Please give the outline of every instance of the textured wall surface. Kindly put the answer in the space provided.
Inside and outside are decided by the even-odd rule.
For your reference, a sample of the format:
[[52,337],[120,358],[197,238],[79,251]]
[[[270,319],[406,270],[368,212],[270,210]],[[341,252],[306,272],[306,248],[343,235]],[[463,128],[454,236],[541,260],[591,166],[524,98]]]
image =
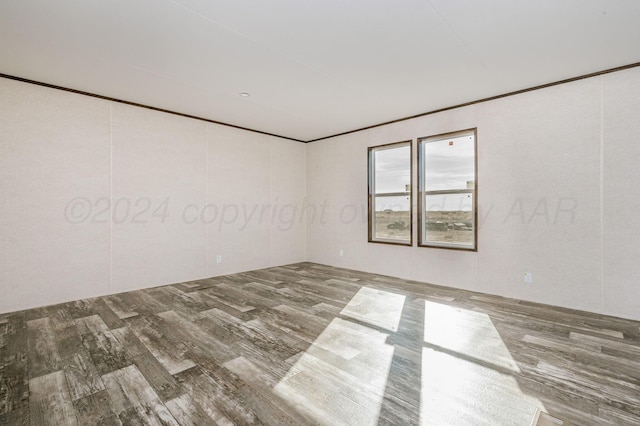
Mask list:
[[0,78],[0,295],[0,313],[61,302],[306,260],[306,228],[303,216],[290,221],[286,204],[302,205],[305,197],[306,149],[304,144],[140,108]]
[[[438,284],[640,320],[640,268],[639,255],[640,227],[635,219],[640,208],[635,189],[640,184],[637,166],[640,160],[640,148],[636,142],[640,129],[640,69],[636,68],[443,112],[310,144],[307,150],[307,186],[310,202],[328,205],[325,221],[308,220],[308,257],[310,261],[409,278]],[[465,129],[478,128],[478,202],[479,210],[478,249],[477,253],[428,248],[392,246],[367,242],[367,147]],[[524,284],[523,272],[533,273],[533,284]]]

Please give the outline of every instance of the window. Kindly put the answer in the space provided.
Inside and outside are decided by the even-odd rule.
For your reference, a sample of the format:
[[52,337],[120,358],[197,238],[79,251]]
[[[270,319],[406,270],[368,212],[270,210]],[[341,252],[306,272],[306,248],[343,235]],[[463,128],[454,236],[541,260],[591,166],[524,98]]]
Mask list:
[[418,217],[419,225],[418,246],[436,247],[477,251],[477,182],[476,129],[458,132],[422,138],[418,140],[419,174],[419,212]]
[[369,242],[377,242],[410,245],[412,244],[412,204],[411,200],[412,174],[412,141],[391,144],[369,148],[368,154],[369,162]]

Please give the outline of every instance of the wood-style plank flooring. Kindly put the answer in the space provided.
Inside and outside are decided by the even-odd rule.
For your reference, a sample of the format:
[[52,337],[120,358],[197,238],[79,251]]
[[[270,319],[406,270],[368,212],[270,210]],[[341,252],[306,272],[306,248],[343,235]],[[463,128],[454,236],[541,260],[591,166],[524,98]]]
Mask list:
[[297,264],[114,295],[0,315],[0,424],[63,425],[212,425],[249,424],[282,425],[529,425],[534,417],[550,419],[544,412],[577,425],[640,425],[640,322],[553,307],[309,263]]

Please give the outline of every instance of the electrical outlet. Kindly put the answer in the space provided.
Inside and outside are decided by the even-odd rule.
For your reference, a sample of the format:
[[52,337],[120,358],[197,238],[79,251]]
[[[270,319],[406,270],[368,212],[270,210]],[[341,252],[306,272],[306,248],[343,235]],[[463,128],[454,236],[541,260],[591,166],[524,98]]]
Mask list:
[[340,257],[344,256],[344,250],[342,249],[340,249],[339,254],[339,256],[342,256]]
[[527,283],[531,283],[533,282],[532,273],[530,272],[525,272],[524,275],[524,282]]
[[216,258],[216,263],[221,263],[222,261],[222,257],[221,255],[217,255]]

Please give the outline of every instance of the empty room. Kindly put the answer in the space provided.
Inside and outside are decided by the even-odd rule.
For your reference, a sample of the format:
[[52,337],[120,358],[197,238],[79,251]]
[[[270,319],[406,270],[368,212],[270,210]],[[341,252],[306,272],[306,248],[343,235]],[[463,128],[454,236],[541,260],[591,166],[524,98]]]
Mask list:
[[640,425],[640,201],[636,193],[640,183],[640,2],[636,0],[508,0],[208,1],[196,0],[80,1],[11,0],[0,2],[0,425],[523,425]]

